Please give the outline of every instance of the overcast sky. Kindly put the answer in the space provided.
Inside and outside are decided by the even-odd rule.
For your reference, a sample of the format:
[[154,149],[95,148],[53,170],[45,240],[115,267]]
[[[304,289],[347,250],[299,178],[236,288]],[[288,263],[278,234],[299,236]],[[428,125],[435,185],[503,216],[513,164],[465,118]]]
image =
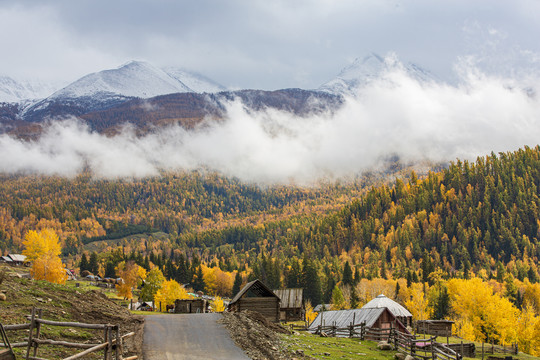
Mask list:
[[374,52],[384,55],[393,52],[403,61],[419,64],[444,79],[452,79],[454,67],[462,57],[471,57],[488,71],[525,72],[538,67],[540,60],[540,1],[534,0],[444,0],[243,0],[199,0],[195,1],[161,0],[42,0],[38,1],[0,0],[0,73],[20,79],[26,78],[70,82],[88,73],[118,66],[130,60],[144,60],[158,66],[176,66],[198,72],[230,88],[276,89],[290,87],[315,88],[333,77],[356,58]]

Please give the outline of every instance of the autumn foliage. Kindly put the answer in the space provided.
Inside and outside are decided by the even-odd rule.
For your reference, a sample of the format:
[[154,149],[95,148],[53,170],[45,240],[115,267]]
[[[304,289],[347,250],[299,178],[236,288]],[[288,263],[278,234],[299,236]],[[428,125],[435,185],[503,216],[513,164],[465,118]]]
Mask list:
[[210,303],[212,304],[210,305],[213,312],[221,312],[225,311],[226,307],[224,303],[223,298],[216,296],[214,300]]
[[118,295],[125,299],[129,299],[133,298],[132,290],[138,283],[146,278],[146,270],[138,265],[133,261],[119,263],[116,269],[116,273],[121,279],[120,283],[116,285]]
[[32,263],[31,272],[34,279],[45,280],[50,282],[64,284],[67,278],[66,272],[59,256],[61,252],[61,246],[58,237],[55,232],[49,229],[45,229],[39,232],[31,230],[27,233],[23,244],[25,248],[22,253],[28,258],[26,260]]
[[162,284],[160,289],[156,293],[154,299],[156,305],[159,306],[160,303],[163,309],[167,305],[174,305],[176,299],[187,299],[191,298],[184,287],[174,280],[165,280]]

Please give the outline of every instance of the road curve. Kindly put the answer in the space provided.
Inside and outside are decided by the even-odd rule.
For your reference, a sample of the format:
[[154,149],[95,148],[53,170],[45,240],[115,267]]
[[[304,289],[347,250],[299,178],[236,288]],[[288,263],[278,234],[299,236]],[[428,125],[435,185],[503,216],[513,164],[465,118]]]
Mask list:
[[249,360],[245,353],[235,345],[224,325],[216,322],[223,316],[215,313],[207,314],[170,314],[145,316],[143,347],[143,360],[200,360],[204,359],[213,360]]

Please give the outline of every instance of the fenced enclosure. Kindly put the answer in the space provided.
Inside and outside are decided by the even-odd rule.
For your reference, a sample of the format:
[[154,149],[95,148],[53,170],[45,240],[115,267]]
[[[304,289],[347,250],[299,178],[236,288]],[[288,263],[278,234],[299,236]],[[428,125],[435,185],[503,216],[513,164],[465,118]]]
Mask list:
[[383,329],[366,327],[364,323],[360,324],[351,324],[346,327],[338,327],[334,324],[329,326],[318,325],[313,334],[324,336],[332,336],[356,338],[363,340],[382,341],[386,341],[393,346],[394,350],[410,355],[417,359],[448,360],[460,360],[464,357],[460,352],[470,348],[468,344],[454,344],[460,348],[455,349],[445,344],[439,343],[435,341],[435,336],[425,339],[420,339],[411,334],[401,332],[394,328],[387,328]]
[[[25,360],[47,360],[38,356],[39,345],[44,345],[61,346],[69,348],[83,349],[83,351],[71,356],[65,358],[62,360],[73,360],[82,358],[91,353],[103,351],[103,360],[134,360],[138,358],[137,356],[123,357],[123,340],[136,334],[132,332],[121,336],[118,325],[104,324],[88,324],[76,322],[63,322],[47,320],[42,318],[42,310],[33,308],[32,313],[29,317],[29,323],[21,324],[7,325],[3,326],[6,331],[29,330],[28,340],[24,342],[12,343],[11,348],[22,347],[26,347],[26,351]],[[41,331],[42,325],[72,328],[78,328],[103,331],[103,342],[97,343],[80,343],[42,338],[44,337]]]
[[482,352],[486,354],[512,354],[517,355],[519,351],[519,348],[517,343],[511,344],[510,346],[496,345],[495,346],[493,342],[490,344],[482,344]]
[[315,330],[314,334],[326,336],[339,337],[356,337],[362,340],[382,341],[383,340],[387,341],[391,339],[392,334],[395,329],[391,328],[382,329],[378,328],[367,327],[365,323],[357,324],[350,323],[347,327],[339,327],[334,324],[327,326],[318,325]]

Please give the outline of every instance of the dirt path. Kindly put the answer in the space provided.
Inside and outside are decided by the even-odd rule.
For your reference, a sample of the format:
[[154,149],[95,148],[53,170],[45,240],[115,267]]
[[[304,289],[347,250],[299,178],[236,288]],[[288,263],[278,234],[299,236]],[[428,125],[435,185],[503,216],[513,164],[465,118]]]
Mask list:
[[226,328],[216,321],[221,318],[221,314],[168,314],[166,315],[150,315],[145,317],[143,352],[144,360],[200,360],[204,359],[215,360],[250,360],[243,351],[234,344]]

